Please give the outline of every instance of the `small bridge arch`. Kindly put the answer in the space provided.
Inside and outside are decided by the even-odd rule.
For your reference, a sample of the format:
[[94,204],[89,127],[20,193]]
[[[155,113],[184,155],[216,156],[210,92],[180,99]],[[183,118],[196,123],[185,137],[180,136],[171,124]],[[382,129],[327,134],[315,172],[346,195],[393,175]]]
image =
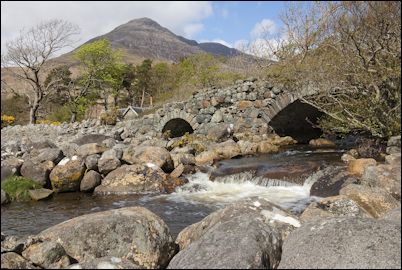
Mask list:
[[183,136],[187,132],[192,133],[196,130],[199,125],[196,120],[196,116],[185,112],[181,110],[177,110],[164,116],[161,121],[159,126],[159,130],[163,133],[169,130],[172,137],[178,137]]

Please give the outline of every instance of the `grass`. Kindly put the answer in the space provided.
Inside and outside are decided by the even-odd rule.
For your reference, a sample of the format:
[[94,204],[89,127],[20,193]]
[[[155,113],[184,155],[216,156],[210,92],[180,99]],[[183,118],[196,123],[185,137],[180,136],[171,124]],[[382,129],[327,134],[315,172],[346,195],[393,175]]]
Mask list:
[[10,196],[10,200],[15,201],[25,201],[30,200],[30,196],[29,195],[28,190],[37,189],[42,187],[40,184],[30,179],[25,178],[21,176],[12,176],[1,182],[1,188]]

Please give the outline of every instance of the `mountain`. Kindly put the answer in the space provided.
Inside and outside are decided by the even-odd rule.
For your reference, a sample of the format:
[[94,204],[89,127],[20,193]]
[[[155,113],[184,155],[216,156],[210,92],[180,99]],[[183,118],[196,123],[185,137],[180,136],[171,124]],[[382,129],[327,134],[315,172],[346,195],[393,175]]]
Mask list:
[[122,49],[127,53],[132,55],[136,55],[143,58],[148,58],[162,60],[167,60],[176,61],[183,57],[193,54],[205,52],[210,53],[215,55],[230,56],[245,55],[237,50],[218,43],[209,42],[207,43],[199,43],[193,40],[190,40],[178,35],[163,27],[156,22],[148,18],[141,18],[132,20],[125,24],[119,26],[110,32],[92,39],[85,43],[89,43],[104,38],[110,41],[112,47]]

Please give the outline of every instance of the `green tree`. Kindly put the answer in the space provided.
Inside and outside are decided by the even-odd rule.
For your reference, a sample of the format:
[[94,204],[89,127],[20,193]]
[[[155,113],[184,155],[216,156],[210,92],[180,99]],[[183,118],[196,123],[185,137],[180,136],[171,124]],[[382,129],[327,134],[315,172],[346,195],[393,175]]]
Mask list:
[[145,59],[141,64],[136,67],[136,73],[137,79],[135,84],[135,88],[140,94],[141,92],[141,101],[140,106],[143,107],[145,99],[146,94],[150,95],[152,94],[148,91],[150,90],[151,79],[152,73],[151,75],[152,65],[152,60],[148,59]]
[[108,99],[109,95],[114,97],[114,104],[116,107],[118,94],[123,87],[123,83],[125,71],[125,66],[122,61],[122,53],[112,48],[108,40],[103,39],[81,46],[74,54],[76,59],[79,60],[82,68],[82,76],[79,82],[81,89],[80,99],[85,98],[85,94],[89,89],[95,92],[97,96],[103,98],[104,102],[105,110],[108,110]]

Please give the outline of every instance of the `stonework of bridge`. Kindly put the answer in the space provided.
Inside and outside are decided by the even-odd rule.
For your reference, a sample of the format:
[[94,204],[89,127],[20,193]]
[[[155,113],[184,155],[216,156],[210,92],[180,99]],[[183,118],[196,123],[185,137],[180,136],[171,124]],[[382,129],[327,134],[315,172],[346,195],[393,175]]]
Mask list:
[[222,89],[214,89],[194,94],[192,98],[187,101],[166,104],[153,115],[153,125],[157,132],[166,132],[168,129],[173,137],[179,137],[187,132],[205,134],[210,130],[218,125],[226,125],[232,127],[235,133],[247,132],[262,134],[274,131],[280,135],[289,135],[304,141],[313,137],[318,137],[322,132],[312,126],[322,114],[319,110],[299,100],[302,95],[301,91],[291,92],[265,81],[258,81],[253,79],[238,82],[232,86]]

